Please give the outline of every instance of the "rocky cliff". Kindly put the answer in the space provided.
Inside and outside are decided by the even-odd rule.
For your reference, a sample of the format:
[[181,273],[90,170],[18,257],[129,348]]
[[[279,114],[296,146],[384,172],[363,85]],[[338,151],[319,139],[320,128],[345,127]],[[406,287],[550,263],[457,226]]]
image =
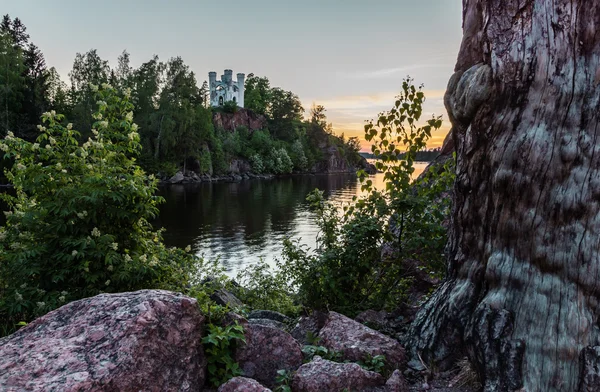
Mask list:
[[267,127],[267,121],[265,117],[249,110],[240,108],[235,113],[217,112],[218,111],[213,112],[213,124],[216,129],[223,129],[229,131],[233,131],[237,128],[242,126],[247,128],[248,130],[253,131],[263,129]]

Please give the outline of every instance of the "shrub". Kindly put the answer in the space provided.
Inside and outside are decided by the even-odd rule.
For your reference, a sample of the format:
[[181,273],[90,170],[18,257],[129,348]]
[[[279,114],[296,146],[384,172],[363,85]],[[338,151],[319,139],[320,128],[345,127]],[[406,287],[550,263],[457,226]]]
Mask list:
[[265,169],[265,165],[264,165],[262,157],[258,154],[253,154],[249,159],[252,170],[255,173],[263,173]]
[[208,324],[208,334],[203,338],[202,342],[204,346],[208,364],[208,378],[210,383],[216,388],[230,379],[243,374],[238,364],[233,358],[232,354],[238,341],[246,343],[243,326],[237,324],[222,327],[214,324]]
[[141,148],[136,124],[132,122],[132,106],[127,97],[119,97],[111,86],[106,85],[97,92],[98,109],[94,114],[93,137],[81,145],[77,142],[78,133],[68,124],[64,124],[64,116],[52,112],[43,114],[39,137],[34,144],[15,137],[10,132],[0,144],[5,157],[14,159],[14,166],[5,173],[16,191],[16,196],[2,195],[10,207],[5,227],[0,228],[0,320],[11,325],[28,320],[73,300],[106,292],[129,291],[144,288],[184,289],[198,265],[198,259],[181,249],[168,249],[163,245],[161,233],[154,230],[148,221],[157,215],[160,197],[155,196],[157,181],[153,176],[147,176],[135,162]]
[[[376,124],[372,121],[365,126],[365,138],[373,143],[373,153],[380,158],[376,167],[385,174],[386,190],[376,190],[366,173],[360,172],[359,177],[366,196],[357,199],[340,214],[338,208],[325,200],[321,191],[316,190],[307,197],[316,216],[320,231],[315,252],[288,240],[284,244],[284,256],[279,268],[297,291],[301,302],[306,306],[322,309],[333,309],[349,314],[370,308],[394,308],[403,298],[410,281],[406,274],[405,261],[409,259],[415,260],[430,273],[440,275],[444,273],[444,248],[446,241],[446,231],[442,223],[449,213],[450,199],[444,196],[454,181],[453,159],[443,167],[431,170],[428,175],[415,182],[411,180],[416,153],[424,148],[431,132],[441,126],[441,118],[434,117],[421,126],[416,125],[420,118],[425,97],[421,90],[414,87],[409,79],[403,83],[403,89],[391,110],[380,114]],[[383,244],[391,245],[396,252],[382,260],[381,249]]]
[[226,101],[222,107],[222,108],[225,113],[235,113],[237,112],[239,108],[236,102],[234,101]]
[[294,304],[294,296],[290,289],[289,284],[283,275],[277,271],[273,271],[269,265],[262,261],[254,265],[248,267],[237,275],[237,281],[241,284],[240,288],[235,289],[235,294],[246,304],[254,309],[260,309],[271,310],[286,314],[290,316],[295,316],[299,313],[300,307]]
[[293,164],[285,148],[279,148],[274,150],[273,150],[269,156],[266,166],[269,171],[276,174],[284,174],[291,173],[293,169]]

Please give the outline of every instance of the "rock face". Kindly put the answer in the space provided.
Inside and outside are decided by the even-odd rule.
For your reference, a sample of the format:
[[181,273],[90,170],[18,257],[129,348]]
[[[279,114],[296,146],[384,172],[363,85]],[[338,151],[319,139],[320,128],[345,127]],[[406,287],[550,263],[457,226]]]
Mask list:
[[329,316],[326,323],[319,333],[321,339],[320,344],[328,348],[341,352],[344,358],[351,361],[359,361],[363,360],[368,356],[384,355],[386,359],[386,365],[389,370],[400,368],[406,363],[404,348],[395,340],[349,318],[340,314],[333,312],[329,312]]
[[354,391],[361,391],[365,389],[382,386],[385,384],[385,380],[380,374],[365,370],[357,364],[351,363],[338,363],[322,359],[317,355],[313,361],[300,367],[293,378],[292,386],[292,390],[296,392],[315,392],[342,391],[346,389]]
[[273,327],[254,324],[248,324],[245,329],[246,344],[238,348],[235,353],[235,358],[243,372],[244,376],[252,378],[271,388],[275,385],[275,381],[278,369],[295,370],[302,365],[302,361],[303,357],[300,346],[290,334]]
[[309,335],[317,336],[320,330],[325,324],[328,318],[328,314],[324,312],[317,311],[313,311],[313,313],[308,316],[304,316],[300,318],[292,330],[291,334],[301,345],[314,344],[308,339]]
[[409,388],[407,383],[403,375],[399,370],[395,370],[390,377],[386,382],[385,386],[386,392],[408,392]]
[[264,116],[255,113],[249,110],[240,108],[235,113],[213,112],[213,124],[216,130],[220,128],[229,131],[234,131],[241,126],[245,127],[250,131],[254,131],[263,129],[267,127],[267,122]]
[[243,304],[235,295],[228,291],[224,289],[218,289],[209,297],[219,305],[224,306],[228,306],[231,308],[235,308],[243,306]]
[[254,310],[248,314],[248,319],[268,319],[278,321],[284,323],[290,321],[290,318],[278,312],[267,310]]
[[147,391],[199,391],[204,383],[205,373],[205,361],[201,341],[204,318],[199,312],[196,300],[166,291],[144,290],[138,292],[115,294],[104,294],[70,303],[37,319],[14,334],[0,340],[0,390],[7,391]]
[[218,392],[271,392],[271,390],[263,386],[255,380],[249,378],[241,377],[235,377],[219,387]]

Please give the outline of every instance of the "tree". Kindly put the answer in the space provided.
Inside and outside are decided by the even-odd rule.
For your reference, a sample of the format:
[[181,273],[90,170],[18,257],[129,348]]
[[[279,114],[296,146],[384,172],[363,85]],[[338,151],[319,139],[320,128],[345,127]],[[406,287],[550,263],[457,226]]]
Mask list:
[[70,112],[69,90],[67,85],[60,77],[55,67],[52,67],[46,71],[47,91],[47,97],[49,106],[57,112],[66,114]]
[[126,88],[130,88],[132,74],[133,70],[130,64],[130,55],[125,49],[118,58],[117,63],[117,67],[114,72],[115,72],[116,83],[118,87],[122,89]]
[[0,124],[1,134],[5,134],[10,130],[17,126],[18,114],[21,109],[23,94],[22,90],[23,86],[23,72],[24,70],[22,52],[15,44],[10,34],[0,33]]
[[24,52],[24,63],[25,67],[24,78],[24,83],[23,116],[22,132],[23,137],[29,140],[34,140],[37,134],[36,126],[42,113],[46,111],[48,107],[48,76],[46,64],[43,54],[35,44],[31,43]]
[[63,116],[54,112],[44,113],[36,142],[30,143],[9,133],[0,142],[0,149],[6,158],[14,159],[15,163],[6,173],[15,190],[15,195],[3,194],[1,198],[9,205],[6,224],[0,228],[0,283],[0,329],[10,329],[20,321],[28,321],[70,301],[107,292],[129,291],[144,288],[162,288],[183,291],[197,269],[198,259],[182,250],[167,249],[162,242],[161,231],[155,231],[150,222],[158,213],[158,205],[162,199],[156,195],[157,180],[143,172],[135,160],[141,149],[137,127],[133,121],[132,104],[109,86],[96,92],[98,107],[94,115],[94,135],[80,146],[76,139],[77,133]]
[[600,36],[591,27],[600,17],[600,4],[580,0],[505,2],[478,0],[463,2],[463,39],[454,74],[450,79],[445,101],[452,123],[457,155],[453,218],[449,235],[448,278],[419,312],[411,328],[410,352],[443,368],[466,352],[480,375],[486,391],[600,391],[598,366],[600,361],[597,294],[600,288],[599,235],[600,158],[598,137],[600,90],[597,86],[600,66]]
[[245,93],[244,104],[245,108],[260,114],[266,115],[271,96],[270,95],[271,89],[269,80],[265,77],[260,77],[256,76],[252,73],[250,73],[247,78],[245,84]]
[[24,50],[29,42],[29,36],[26,32],[26,28],[19,18],[12,20],[8,14],[3,16],[2,22],[0,22],[0,32],[5,34],[9,34],[11,37],[14,45]]
[[95,105],[94,97],[95,93],[90,88],[91,85],[101,85],[108,82],[110,73],[110,68],[107,61],[102,59],[98,54],[96,49],[93,49],[84,54],[77,53],[74,61],[73,68],[69,75],[71,83],[71,92],[73,103],[72,120],[75,126],[81,133],[84,140],[90,135],[92,123],[90,119]]
[[[332,123],[328,123],[326,113],[325,115],[326,110],[323,105],[316,105],[314,102],[310,110],[310,122],[316,125],[321,128],[329,134],[333,134],[333,128]],[[343,134],[342,137],[343,139]]]

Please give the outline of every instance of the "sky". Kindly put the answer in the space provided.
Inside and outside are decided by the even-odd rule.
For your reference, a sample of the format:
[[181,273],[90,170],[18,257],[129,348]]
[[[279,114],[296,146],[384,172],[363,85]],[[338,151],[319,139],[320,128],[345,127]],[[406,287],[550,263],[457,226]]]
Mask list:
[[443,115],[444,121],[442,128],[428,143],[429,148],[440,146],[450,126],[443,104],[443,94],[454,67],[461,39],[461,0],[234,0],[222,1],[190,0],[0,0],[0,11],[22,19],[32,40],[44,53],[48,66],[54,66],[66,82],[76,53],[94,49],[114,66],[120,53],[125,49],[130,53],[132,66],[136,67],[156,54],[163,61],[180,55],[196,74],[199,84],[208,78],[208,72],[215,70],[220,76],[226,68],[238,72],[268,77],[272,86],[292,91],[299,96],[307,112],[313,103],[324,105],[335,133],[362,137],[365,120],[375,118],[380,111],[390,109],[405,77],[410,74],[417,84],[423,84],[426,97],[424,116]]

